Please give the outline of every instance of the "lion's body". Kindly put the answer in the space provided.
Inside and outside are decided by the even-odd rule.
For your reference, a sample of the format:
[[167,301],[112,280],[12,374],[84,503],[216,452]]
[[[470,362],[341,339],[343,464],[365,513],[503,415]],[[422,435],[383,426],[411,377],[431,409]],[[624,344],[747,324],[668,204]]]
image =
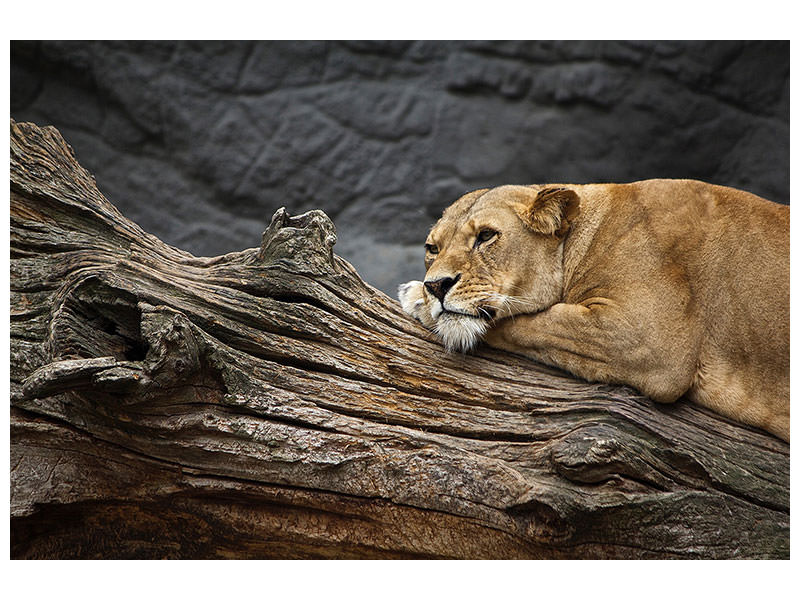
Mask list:
[[426,283],[412,282],[400,288],[404,309],[438,332],[448,346],[466,349],[483,337],[488,344],[558,366],[588,380],[629,384],[657,401],[672,402],[686,394],[695,401],[736,420],[766,429],[789,440],[789,208],[738,190],[687,180],[652,180],[626,184],[535,186],[508,186],[470,193],[448,208],[429,236]]

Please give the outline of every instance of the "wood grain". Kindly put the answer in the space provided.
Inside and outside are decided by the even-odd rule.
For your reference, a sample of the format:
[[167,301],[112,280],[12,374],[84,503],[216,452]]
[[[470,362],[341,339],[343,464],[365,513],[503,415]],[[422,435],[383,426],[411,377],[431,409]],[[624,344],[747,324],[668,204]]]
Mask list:
[[684,401],[672,406],[657,405],[627,388],[589,384],[524,359],[485,348],[471,355],[449,354],[425,330],[403,314],[397,302],[364,283],[350,265],[334,254],[334,224],[320,210],[293,217],[279,209],[258,247],[217,257],[196,257],[165,244],[122,216],[105,198],[55,129],[11,121],[11,556],[17,558],[789,558],[789,446],[776,438],[728,421]]

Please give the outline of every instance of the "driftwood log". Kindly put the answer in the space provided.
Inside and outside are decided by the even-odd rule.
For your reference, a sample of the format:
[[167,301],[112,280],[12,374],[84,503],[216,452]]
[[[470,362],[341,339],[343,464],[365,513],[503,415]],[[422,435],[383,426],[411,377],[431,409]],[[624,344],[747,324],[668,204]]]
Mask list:
[[19,558],[609,558],[787,558],[789,554],[789,445],[767,434],[733,423],[685,401],[661,407],[627,388],[589,384],[518,357],[484,348],[471,355],[447,354],[431,335],[402,313],[397,302],[364,283],[350,265],[331,252],[336,238],[332,222],[319,210],[294,217],[279,209],[265,231],[260,247],[213,258],[199,258],[167,245],[126,219],[106,200],[55,129],[11,121],[11,557]]

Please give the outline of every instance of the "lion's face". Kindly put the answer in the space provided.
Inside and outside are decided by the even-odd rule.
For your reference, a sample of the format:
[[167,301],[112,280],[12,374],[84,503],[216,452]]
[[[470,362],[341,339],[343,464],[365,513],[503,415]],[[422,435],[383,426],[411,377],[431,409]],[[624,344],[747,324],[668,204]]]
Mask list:
[[538,312],[559,301],[563,288],[562,252],[564,236],[578,208],[577,196],[572,190],[521,186],[504,186],[490,190],[479,190],[465,195],[448,208],[429,234],[426,243],[426,274],[423,291],[435,330],[448,348],[465,350],[477,343],[494,321],[523,313]]

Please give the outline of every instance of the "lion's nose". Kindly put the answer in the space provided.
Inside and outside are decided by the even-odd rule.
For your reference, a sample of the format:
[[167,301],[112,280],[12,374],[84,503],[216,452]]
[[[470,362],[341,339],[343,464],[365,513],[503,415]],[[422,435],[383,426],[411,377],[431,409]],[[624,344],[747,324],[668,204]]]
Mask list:
[[432,294],[441,302],[443,302],[445,296],[450,289],[459,281],[461,274],[459,274],[454,277],[443,277],[439,279],[431,281],[425,281],[424,284],[428,291]]

